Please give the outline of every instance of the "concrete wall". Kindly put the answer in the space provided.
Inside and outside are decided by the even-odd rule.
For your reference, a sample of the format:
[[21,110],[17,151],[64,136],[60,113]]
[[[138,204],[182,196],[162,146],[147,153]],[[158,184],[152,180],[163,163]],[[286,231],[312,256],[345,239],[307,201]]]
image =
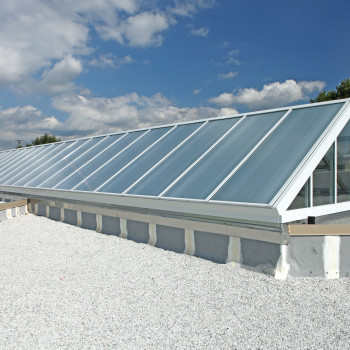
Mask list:
[[[226,232],[227,228],[218,228],[214,225],[207,225],[203,222],[186,219],[176,220],[171,217],[157,216],[124,211],[119,211],[98,207],[91,207],[84,205],[43,201],[38,201],[30,204],[29,208],[32,213],[84,228],[154,246],[158,248],[186,254],[209,260],[218,263],[229,263],[271,275],[279,279],[284,279],[290,277],[314,277],[337,278],[350,276],[350,236],[326,236],[322,235],[304,236],[291,236],[287,245],[277,239],[270,241],[264,241],[266,229],[253,231],[252,238],[247,237],[247,228],[243,227],[241,237],[235,235],[219,233],[217,232]],[[15,216],[19,215],[20,209],[12,209],[3,215]],[[215,227],[216,232],[202,229],[206,227],[211,228]],[[233,232],[240,233],[239,226],[233,228]],[[254,237],[260,236],[261,240]],[[2,214],[0,210],[0,222]]]

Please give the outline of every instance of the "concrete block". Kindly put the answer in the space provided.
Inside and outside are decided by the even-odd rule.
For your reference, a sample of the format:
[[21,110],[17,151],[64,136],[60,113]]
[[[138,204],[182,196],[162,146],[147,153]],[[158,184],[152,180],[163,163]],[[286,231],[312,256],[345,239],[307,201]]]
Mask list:
[[61,213],[61,212],[60,208],[54,207],[50,207],[50,213],[49,218],[56,221],[60,221]]
[[350,277],[350,236],[341,236],[340,241],[340,254],[339,273],[340,277]]
[[131,220],[127,220],[127,237],[125,238],[141,243],[148,243],[149,239],[149,225],[148,223]]
[[102,230],[101,232],[108,235],[114,235],[119,236],[120,234],[120,222],[119,218],[102,215]]
[[157,236],[156,247],[180,253],[183,253],[185,249],[185,231],[184,229],[166,226],[161,225],[157,225],[156,230]]
[[195,251],[194,255],[198,257],[213,261],[219,263],[226,263],[228,256],[229,236],[200,231],[194,231],[195,243]]
[[299,237],[292,237],[289,246],[289,252],[290,274],[291,277],[324,277],[325,275],[323,259],[323,250],[324,236],[301,236]]
[[279,244],[272,243],[255,240],[241,238],[241,254],[242,264],[247,266],[256,267],[260,265],[269,265],[274,269],[276,267],[281,254],[280,248]]
[[75,210],[65,209],[64,210],[64,222],[68,224],[75,225],[76,227],[77,223],[77,212]]
[[44,216],[45,218],[46,214],[46,205],[44,205],[38,204],[38,210],[37,215],[40,216]]
[[85,212],[82,212],[81,216],[82,218],[82,222],[81,227],[85,229],[96,230],[97,225],[96,218],[96,214],[89,213]]

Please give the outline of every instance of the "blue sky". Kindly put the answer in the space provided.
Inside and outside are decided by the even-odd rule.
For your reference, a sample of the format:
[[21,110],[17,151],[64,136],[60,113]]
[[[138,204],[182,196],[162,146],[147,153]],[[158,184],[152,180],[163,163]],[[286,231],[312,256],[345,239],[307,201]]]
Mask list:
[[333,89],[344,79],[350,77],[349,68],[350,49],[348,43],[350,1],[294,0],[295,1],[173,0],[2,0],[0,6],[0,149],[14,148],[19,138],[24,144],[47,131],[63,139],[80,137],[156,125],[304,103],[324,89]]

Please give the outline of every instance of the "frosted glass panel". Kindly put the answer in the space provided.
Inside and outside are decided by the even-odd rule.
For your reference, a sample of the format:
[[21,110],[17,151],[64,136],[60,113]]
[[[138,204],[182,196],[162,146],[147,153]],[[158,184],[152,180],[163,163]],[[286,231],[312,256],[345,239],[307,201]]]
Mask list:
[[306,208],[310,206],[310,181],[309,178],[297,195],[289,207],[288,210],[303,208]]
[[137,141],[111,161],[76,188],[76,190],[87,191],[93,191],[105,182],[112,176],[121,169],[153,143],[171,129],[170,127],[166,127],[152,130]]
[[62,159],[45,165],[47,170],[44,170],[39,173],[37,172],[32,174],[33,180],[25,185],[31,187],[36,187],[40,185],[44,181],[49,178],[56,173],[76,159],[82,154],[86,151],[90,149],[99,142],[99,138],[94,138],[87,141],[78,147],[75,148],[72,152]]
[[92,148],[85,153],[80,156],[53,176],[38,186],[38,187],[43,188],[52,188],[70,175],[90,160],[99,153],[108,147],[122,136],[121,134],[115,135],[109,137],[99,138],[94,138],[95,142],[98,142],[96,146]]
[[335,183],[334,178],[335,174],[334,153],[334,146],[331,147],[316,168],[313,173],[313,206],[317,206],[322,205],[334,203],[335,199],[334,194],[335,193],[334,189]]
[[150,195],[157,196],[180,175],[228,130],[240,119],[238,118],[234,118],[232,119],[227,119],[212,121],[208,123],[195,135],[150,173],[127,193],[131,194]]
[[[14,166],[9,166],[8,171],[6,171],[7,176],[2,176],[1,181],[7,184],[10,180],[12,185],[15,178],[18,179],[23,175],[27,175],[27,169],[33,166],[33,164],[40,163],[41,159],[59,150],[63,149],[63,144],[53,145],[45,146],[38,148],[38,152],[35,153],[33,157],[30,155],[27,157],[23,157],[23,161],[20,160],[15,162]],[[1,174],[4,175],[5,173]]]
[[195,124],[191,124],[179,126],[170,132],[171,133],[161,140],[149,150],[114,178],[101,188],[98,192],[121,193],[123,192],[147,171],[159,161],[168,153],[172,150],[202,124],[197,123]]
[[86,140],[81,140],[73,142],[68,142],[63,144],[63,148],[60,149],[60,152],[52,152],[39,160],[38,164],[34,164],[26,169],[26,176],[22,175],[14,180],[18,182],[12,182],[19,186],[23,186],[29,181],[30,181],[36,176],[47,169],[56,162],[57,162],[70,153],[75,149],[82,144],[86,142]]
[[2,162],[0,164],[0,172],[2,172],[8,168],[8,166],[10,166],[15,163],[15,161],[23,158],[28,154],[29,154],[30,149],[28,148],[24,148],[26,149],[20,149],[15,151],[9,152],[10,154],[8,157],[4,158]]
[[145,131],[140,131],[127,134],[110,147],[105,150],[97,156],[80,168],[65,180],[58,184],[55,188],[60,189],[72,189],[82,181],[86,179],[89,176],[96,170],[108,161],[143,134]]
[[337,139],[337,189],[337,201],[339,202],[350,201],[350,122],[348,122],[340,134]]
[[226,201],[260,203],[268,204],[282,187],[300,163],[328,125],[343,105],[343,103],[333,104],[293,110],[271,135],[227,182],[213,198],[215,200]]
[[20,170],[20,168],[25,166],[26,164],[30,164],[34,161],[40,158],[39,154],[43,154],[46,150],[48,146],[44,147],[38,147],[17,152],[18,154],[14,157],[10,158],[8,162],[4,162],[4,168],[0,169],[0,179],[3,179],[3,181],[7,181],[4,179],[9,179],[11,175],[15,174],[16,176]]
[[251,150],[258,142],[273,126],[282,117],[285,112],[276,112],[262,115],[254,115],[246,118],[210,152],[178,182],[165,195],[166,197],[187,198],[204,199],[211,193]]

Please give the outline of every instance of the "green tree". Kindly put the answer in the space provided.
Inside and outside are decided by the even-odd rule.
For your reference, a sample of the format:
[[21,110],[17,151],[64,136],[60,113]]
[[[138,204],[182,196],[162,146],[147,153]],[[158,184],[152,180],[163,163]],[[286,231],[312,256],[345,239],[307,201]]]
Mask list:
[[341,99],[350,97],[350,79],[348,78],[343,80],[340,85],[337,85],[336,90],[337,91],[331,90],[327,92],[326,90],[325,90],[320,93],[319,94],[316,98],[317,99],[310,99],[311,103],[327,101]]
[[[36,137],[32,142],[32,144],[33,146],[38,145],[44,144],[57,142],[61,141],[60,139],[56,138],[56,136],[48,134],[50,133],[45,133],[45,134],[39,137]],[[27,146],[31,146],[31,145],[27,145]]]

